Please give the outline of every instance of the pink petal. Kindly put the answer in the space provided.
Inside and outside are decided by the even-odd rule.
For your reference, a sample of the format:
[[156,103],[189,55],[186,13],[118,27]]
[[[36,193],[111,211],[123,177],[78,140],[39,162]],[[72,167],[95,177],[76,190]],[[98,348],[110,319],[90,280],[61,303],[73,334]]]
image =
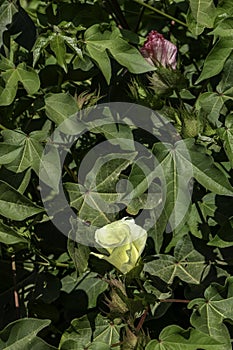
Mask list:
[[177,50],[176,46],[169,41],[165,39],[164,39],[163,35],[154,30],[149,33],[149,34],[146,41],[140,51],[147,61],[151,64],[157,65],[160,64],[165,67],[169,66],[174,69],[176,68],[176,58]]

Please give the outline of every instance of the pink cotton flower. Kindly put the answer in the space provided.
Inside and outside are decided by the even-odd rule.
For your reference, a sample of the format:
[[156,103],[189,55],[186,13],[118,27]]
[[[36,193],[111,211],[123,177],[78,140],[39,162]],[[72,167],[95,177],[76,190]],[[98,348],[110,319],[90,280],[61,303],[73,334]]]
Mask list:
[[146,41],[140,51],[145,58],[150,64],[155,65],[161,64],[162,66],[166,67],[170,67],[173,69],[177,68],[176,67],[176,61],[177,47],[169,41],[164,38],[163,35],[154,30],[149,33],[149,34]]

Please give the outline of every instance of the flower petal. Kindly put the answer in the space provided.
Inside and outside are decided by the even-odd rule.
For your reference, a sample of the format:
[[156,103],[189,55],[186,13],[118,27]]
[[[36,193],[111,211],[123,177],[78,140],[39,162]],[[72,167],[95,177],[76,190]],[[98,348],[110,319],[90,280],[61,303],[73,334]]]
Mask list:
[[148,62],[153,64],[156,65],[160,64],[165,67],[169,66],[174,69],[176,68],[176,61],[177,47],[172,43],[164,38],[163,35],[154,30],[149,33],[149,34],[146,41],[140,51],[145,58]]

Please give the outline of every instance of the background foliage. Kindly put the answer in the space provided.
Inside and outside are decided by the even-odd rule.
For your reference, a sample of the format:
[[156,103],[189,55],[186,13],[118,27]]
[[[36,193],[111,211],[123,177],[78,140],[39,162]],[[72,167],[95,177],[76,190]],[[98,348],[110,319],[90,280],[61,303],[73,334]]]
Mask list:
[[[121,0],[98,1],[54,0],[0,0],[0,124],[1,131],[0,164],[0,328],[0,349],[96,349],[100,350],[119,349],[173,350],[180,349],[194,350],[201,349],[230,350],[233,333],[233,261],[232,257],[233,235],[233,116],[232,111],[233,89],[233,13],[232,0],[171,0],[159,1]],[[70,151],[61,170],[63,182],[72,208],[78,212],[81,219],[101,226],[127,215],[136,216],[143,207],[147,188],[139,187],[145,177],[133,164],[132,156],[102,168],[96,187],[89,187],[89,198],[94,198],[95,192],[102,191],[110,202],[114,198],[116,181],[127,176],[135,189],[133,201],[117,216],[104,217],[99,210],[90,209],[82,185],[77,180],[79,165],[86,153],[99,143],[115,136],[138,140],[151,150],[164,167],[168,188],[165,206],[155,226],[148,232],[149,236],[140,264],[125,276],[121,276],[111,265],[90,254],[91,249],[68,239],[56,230],[44,211],[40,197],[38,177],[40,161],[47,138],[58,124],[84,107],[114,101],[138,103],[158,111],[171,122],[182,136],[189,151],[194,177],[194,190],[188,212],[181,224],[171,233],[165,233],[177,194],[177,178],[173,165],[181,161],[178,142],[174,153],[164,150],[158,140],[151,139],[140,130],[136,131],[129,128],[101,127],[85,135]],[[177,71],[159,68],[153,73],[154,68],[147,63],[138,50],[143,44],[149,30],[157,30],[178,47]],[[50,176],[51,184],[55,183],[60,174],[54,171]]]

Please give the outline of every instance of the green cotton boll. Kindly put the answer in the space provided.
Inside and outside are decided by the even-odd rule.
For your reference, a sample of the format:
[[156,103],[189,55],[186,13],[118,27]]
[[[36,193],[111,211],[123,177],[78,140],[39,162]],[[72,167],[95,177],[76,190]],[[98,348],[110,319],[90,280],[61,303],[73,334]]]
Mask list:
[[143,251],[146,243],[147,237],[147,232],[141,227],[135,223],[134,219],[123,218],[123,219],[113,222],[101,228],[96,230],[95,235],[95,240],[97,244],[106,250],[109,254],[109,256],[101,254],[91,253],[101,259],[106,260],[124,274],[127,273],[136,266],[137,262]]
[[182,126],[182,136],[185,138],[193,138],[197,136],[200,130],[200,125],[199,120],[195,119],[192,119],[188,120],[184,120],[184,122]]

